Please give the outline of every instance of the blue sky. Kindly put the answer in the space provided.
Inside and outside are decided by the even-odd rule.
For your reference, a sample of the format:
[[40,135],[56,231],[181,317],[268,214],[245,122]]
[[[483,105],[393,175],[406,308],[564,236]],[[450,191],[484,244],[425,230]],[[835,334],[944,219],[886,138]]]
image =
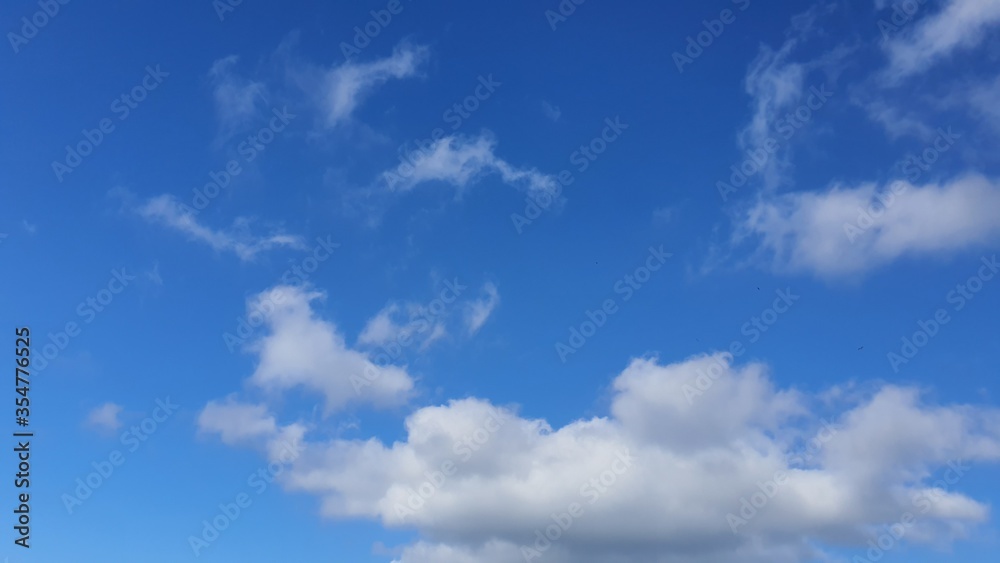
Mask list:
[[[997,550],[1000,443],[997,374],[1000,216],[999,3],[991,0],[621,3],[596,0],[440,5],[404,0],[346,3],[189,2],[104,4],[10,1],[0,11],[9,49],[0,59],[8,87],[0,90],[0,251],[4,326],[31,330],[31,549],[17,546],[10,516],[3,555],[12,562],[345,561],[397,563],[608,562],[986,561]],[[6,507],[21,492],[8,483]]]

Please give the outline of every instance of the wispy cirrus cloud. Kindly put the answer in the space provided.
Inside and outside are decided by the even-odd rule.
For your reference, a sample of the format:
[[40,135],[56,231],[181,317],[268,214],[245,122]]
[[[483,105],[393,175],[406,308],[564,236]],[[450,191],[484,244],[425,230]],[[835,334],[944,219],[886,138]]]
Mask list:
[[407,342],[423,350],[448,335],[444,316],[431,314],[427,307],[421,304],[392,302],[388,304],[367,322],[358,339],[358,344],[365,346],[384,346],[400,342]]
[[435,142],[425,151],[420,152],[409,162],[382,174],[382,178],[392,191],[406,192],[422,184],[435,181],[448,183],[460,189],[464,189],[487,174],[496,173],[504,183],[529,191],[553,191],[557,185],[556,177],[532,169],[517,167],[496,155],[496,140],[492,135],[485,133],[473,138],[455,135],[442,138]]
[[478,332],[487,321],[500,302],[500,298],[497,286],[492,283],[486,283],[482,290],[485,295],[481,298],[467,304],[465,310],[464,320],[467,333],[472,335]]
[[[984,39],[989,29],[1000,22],[1000,3],[993,0],[945,0],[938,11],[921,19],[886,42],[884,50],[889,60],[887,68],[883,72],[883,79],[889,84],[897,84],[903,80],[926,71],[935,65],[959,52],[977,47]],[[884,7],[886,3],[881,1],[880,6]]]
[[326,67],[310,63],[289,62],[288,75],[296,88],[305,93],[310,102],[322,116],[324,126],[328,128],[336,127],[349,120],[356,110],[377,87],[391,80],[416,77],[423,63],[429,59],[429,48],[405,43],[397,47],[390,56],[368,62],[345,62],[338,65]]
[[208,75],[212,85],[216,114],[224,135],[228,135],[252,122],[253,118],[257,116],[259,106],[267,103],[267,87],[263,82],[247,79],[234,72],[240,57],[233,55],[218,60],[213,63]]
[[216,230],[200,223],[198,217],[171,195],[162,195],[152,198],[134,210],[147,221],[165,226],[183,234],[190,240],[205,244],[219,252],[232,252],[244,261],[253,261],[260,253],[279,248],[303,249],[306,245],[300,236],[277,233],[262,237],[251,234],[249,230],[251,220],[244,218],[237,219],[232,228],[225,230]]

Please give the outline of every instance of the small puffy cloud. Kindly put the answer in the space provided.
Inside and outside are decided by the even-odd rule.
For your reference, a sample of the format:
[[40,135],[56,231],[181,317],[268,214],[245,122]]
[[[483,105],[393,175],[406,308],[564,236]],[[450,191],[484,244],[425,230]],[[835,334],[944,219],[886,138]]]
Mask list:
[[[980,44],[986,36],[989,29],[1000,22],[1000,3],[992,0],[945,0],[938,11],[909,24],[910,27],[898,30],[883,46],[889,61],[888,67],[884,72],[884,78],[891,84],[911,76],[924,72],[936,64],[961,51],[972,49]],[[927,4],[923,4],[921,10],[930,10]]]
[[905,256],[933,255],[988,243],[1000,239],[1000,182],[972,173],[947,182],[916,185],[901,181],[882,187],[869,183],[854,187],[834,186],[824,192],[798,192],[759,200],[741,220],[739,237],[747,236],[755,241],[762,255],[779,271],[806,271],[824,277],[836,277],[862,273]]
[[519,168],[510,164],[495,154],[496,142],[491,135],[483,134],[474,138],[455,136],[444,137],[435,142],[426,150],[418,152],[409,163],[404,163],[397,168],[383,173],[383,178],[391,190],[406,192],[423,183],[435,181],[445,182],[462,190],[488,173],[498,173],[504,183],[532,192],[554,192],[558,185],[555,177],[541,173],[534,169]]
[[249,232],[249,220],[241,218],[236,221],[230,230],[215,230],[200,223],[194,213],[170,195],[161,195],[151,199],[136,209],[137,213],[148,221],[160,224],[182,233],[192,240],[206,244],[217,251],[227,251],[235,253],[242,261],[253,261],[259,253],[278,248],[301,249],[305,247],[303,240],[298,236],[277,233],[265,237],[255,236]]
[[268,413],[266,405],[240,403],[232,396],[223,401],[210,401],[200,414],[197,422],[200,430],[207,433],[214,433],[219,435],[222,442],[228,445],[237,445],[261,438],[269,438],[277,432],[278,428],[275,418]]
[[119,415],[123,411],[123,407],[112,402],[107,402],[89,412],[86,419],[87,426],[106,432],[116,432],[122,425]]
[[484,297],[466,304],[464,321],[467,333],[472,335],[478,332],[480,328],[484,325],[492,313],[499,304],[500,298],[496,285],[492,283],[486,283],[483,288]]
[[247,347],[257,355],[259,361],[250,379],[251,383],[263,390],[281,393],[299,388],[320,394],[324,399],[327,413],[339,410],[351,403],[365,403],[380,406],[392,406],[406,402],[413,389],[413,380],[404,368],[385,362],[375,363],[368,353],[350,348],[334,324],[316,316],[312,308],[313,301],[324,298],[324,294],[298,287],[284,286],[262,293],[248,304],[248,311],[264,312],[267,334]]
[[290,452],[292,458],[297,457],[302,450],[307,427],[299,422],[280,426],[265,405],[241,403],[233,395],[220,402],[214,401],[208,403],[199,416],[197,423],[199,432],[206,434],[217,434],[222,442],[228,445],[247,445],[257,447],[266,453],[268,459],[286,461]]
[[654,209],[652,215],[654,223],[661,225],[664,225],[672,222],[677,217],[677,209],[670,206],[666,206]]

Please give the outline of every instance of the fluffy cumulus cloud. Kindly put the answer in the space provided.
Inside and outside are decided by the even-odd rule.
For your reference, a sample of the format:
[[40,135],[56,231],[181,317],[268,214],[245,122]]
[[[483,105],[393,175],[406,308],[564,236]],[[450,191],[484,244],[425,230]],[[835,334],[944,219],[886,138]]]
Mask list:
[[[890,40],[883,46],[890,62],[883,76],[890,82],[896,82],[927,70],[936,64],[964,50],[970,49],[980,44],[986,36],[989,28],[1000,22],[1000,3],[992,0],[945,0],[938,11],[924,17],[919,13],[912,14],[901,23],[902,28],[891,23],[891,19],[883,20],[893,27],[884,29],[890,32]],[[906,9],[930,12],[933,8],[930,2],[915,0],[906,4]],[[888,3],[881,0],[877,6],[886,8]]]
[[277,233],[266,236],[258,236],[251,234],[249,229],[250,221],[244,218],[237,219],[230,230],[217,230],[202,224],[192,210],[170,195],[162,195],[150,199],[144,204],[135,209],[136,213],[148,221],[166,226],[185,235],[191,240],[206,244],[215,250],[233,252],[243,261],[253,261],[260,253],[277,248],[286,248],[301,249],[305,247],[303,240],[299,236]]
[[200,413],[197,423],[200,432],[207,435],[218,435],[222,443],[233,446],[240,445],[259,446],[270,461],[285,460],[289,451],[296,455],[303,449],[303,441],[307,428],[304,424],[294,423],[280,426],[274,416],[269,413],[265,405],[240,402],[234,395],[223,400],[209,402]]
[[421,184],[434,181],[444,182],[462,189],[489,173],[497,173],[504,183],[532,192],[554,192],[557,188],[557,181],[555,177],[541,173],[534,169],[515,167],[495,154],[496,142],[492,135],[484,134],[477,137],[448,136],[435,141],[428,147],[413,154],[408,162],[404,162],[395,169],[383,173],[383,179],[391,190],[403,192],[408,191]]
[[[254,296],[247,303],[247,318],[262,329],[260,336],[242,343],[243,350],[255,356],[257,363],[248,380],[250,387],[266,399],[277,401],[287,392],[301,390],[322,400],[327,415],[337,412],[352,404],[379,407],[393,407],[406,403],[414,394],[414,379],[401,364],[405,349],[411,348],[419,352],[447,335],[449,322],[469,329],[482,327],[499,298],[495,285],[486,283],[481,290],[485,297],[478,299],[464,296],[469,288],[455,279],[445,281],[440,292],[430,301],[424,304],[391,302],[368,321],[352,347],[334,323],[320,317],[315,310],[316,304],[326,298],[325,293],[300,286],[278,286]],[[234,445],[288,432],[268,410],[268,401],[248,403],[234,395],[208,404],[200,415],[199,425],[203,431],[218,434],[224,443]]]
[[861,549],[885,527],[905,520],[904,542],[948,542],[988,518],[989,507],[960,493],[962,477],[1000,459],[1000,412],[971,405],[926,405],[919,390],[888,385],[849,401],[841,396],[835,403],[774,385],[762,365],[733,366],[722,353],[665,365],[654,358],[633,360],[614,381],[609,416],[576,420],[556,429],[544,420],[521,417],[515,409],[472,398],[417,409],[405,420],[406,438],[401,441],[304,439],[289,426],[272,425],[266,410],[249,409],[258,423],[246,423],[247,431],[229,430],[228,441],[244,437],[274,452],[291,432],[302,451],[281,478],[286,489],[317,494],[326,517],[377,519],[387,527],[416,530],[422,539],[404,547],[396,563],[509,563],[513,561],[594,562],[795,563],[813,560],[829,545]]
[[267,406],[260,404],[252,404],[240,403],[232,396],[223,401],[213,401],[208,404],[199,415],[198,426],[202,431],[218,434],[222,442],[229,445],[237,445],[257,438],[273,436],[277,430],[277,424],[274,417],[267,413]]
[[777,270],[810,272],[825,277],[836,277],[861,273],[905,256],[934,255],[981,245],[1000,239],[1000,182],[974,173],[945,182],[916,185],[901,180],[885,186],[869,183],[854,187],[835,186],[823,192],[798,192],[761,200],[751,208],[742,221],[740,236],[749,236],[758,242],[759,248]]
[[[917,169],[905,173],[910,182],[837,184],[820,191],[799,190],[779,195],[773,188],[779,185],[792,186],[787,148],[779,145],[766,159],[759,172],[764,187],[745,211],[737,212],[733,240],[738,243],[754,240],[757,251],[752,260],[764,259],[777,271],[811,273],[828,278],[855,276],[904,257],[941,255],[991,243],[1000,238],[1000,183],[974,169],[952,169],[948,181],[928,182]],[[921,97],[913,91],[900,98],[902,80],[925,73],[941,62],[980,45],[1000,21],[1000,3],[963,0],[895,2],[876,1],[880,19],[888,65],[873,72],[867,80],[849,90],[848,98],[884,128],[890,139],[920,138],[937,159],[960,136],[931,127],[933,112],[916,102]],[[746,85],[752,100],[753,118],[738,136],[744,150],[763,145],[784,111],[800,102],[814,70],[823,70],[832,77],[854,49],[836,46],[818,59],[796,63],[791,57],[808,33],[798,28],[778,51],[765,47],[747,69]],[[997,78],[979,76],[951,82],[963,86],[944,96],[938,107],[967,111],[988,124],[1000,123],[996,109]],[[806,30],[817,27],[820,14],[815,9],[805,14]],[[719,188],[725,199],[731,188]]]
[[279,393],[298,388],[318,394],[323,398],[327,412],[333,412],[353,402],[390,406],[405,402],[413,388],[413,380],[404,368],[392,365],[388,361],[348,347],[344,338],[333,323],[318,317],[313,310],[313,302],[324,297],[323,293],[286,285],[263,293],[248,304],[248,311],[262,313],[267,333],[248,347],[259,359],[250,381],[253,385],[263,390]]

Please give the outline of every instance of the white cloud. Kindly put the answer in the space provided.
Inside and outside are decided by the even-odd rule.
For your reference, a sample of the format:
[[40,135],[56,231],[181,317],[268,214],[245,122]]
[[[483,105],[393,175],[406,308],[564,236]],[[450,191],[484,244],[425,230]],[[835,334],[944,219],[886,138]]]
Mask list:
[[312,302],[325,297],[322,293],[295,287],[284,286],[262,293],[248,304],[248,311],[264,311],[268,333],[247,348],[258,355],[259,360],[250,382],[263,390],[280,393],[300,387],[323,395],[327,414],[338,410],[350,403],[365,403],[380,406],[390,406],[405,403],[413,389],[413,381],[405,369],[391,364],[390,360],[377,364],[379,357],[372,358],[366,353],[349,348],[334,324],[317,317],[312,310]]
[[214,433],[219,434],[221,441],[228,445],[237,445],[249,442],[261,438],[271,438],[277,432],[278,428],[275,418],[268,413],[266,405],[260,404],[253,405],[238,402],[232,395],[222,402],[212,401],[207,404],[200,414],[197,422],[200,430],[207,433]]
[[673,221],[677,215],[677,209],[671,206],[663,206],[665,207],[660,207],[653,210],[652,217],[655,224],[664,225]]
[[925,71],[937,63],[960,51],[976,47],[984,38],[988,29],[1000,21],[1000,3],[995,0],[946,0],[940,10],[913,23],[911,28],[901,30],[886,43],[884,47],[890,63],[883,76],[891,83]]
[[[1000,236],[1000,182],[977,175],[967,175],[945,183],[916,186],[904,181],[881,187],[871,183],[853,187],[835,186],[822,193],[802,192],[761,200],[743,218],[740,236],[749,235],[758,241],[760,250],[772,259],[774,267],[779,270],[812,272],[825,278],[861,273],[905,256],[943,253],[997,240]],[[883,214],[876,198],[879,194],[884,200],[893,197]],[[873,218],[870,227],[863,215],[866,211]],[[868,208],[874,201],[875,216]]]
[[247,124],[258,112],[258,104],[267,102],[267,88],[263,83],[242,78],[233,71],[239,59],[236,55],[216,60],[209,71],[209,78],[212,84],[217,117],[223,130],[227,134]]
[[429,52],[426,47],[403,44],[395,49],[390,57],[366,63],[347,62],[330,68],[308,67],[303,71],[294,73],[293,79],[298,82],[298,86],[313,98],[314,102],[324,115],[326,126],[334,127],[348,119],[374,88],[392,79],[401,79],[415,76],[423,63],[428,57]]
[[461,189],[466,187],[484,175],[493,172],[498,173],[505,183],[530,191],[556,191],[557,181],[553,176],[543,174],[533,169],[522,169],[511,165],[494,154],[496,143],[492,136],[483,134],[475,138],[449,136],[438,140],[426,151],[418,153],[412,160],[412,164],[405,164],[382,175],[391,190],[408,191],[420,184],[433,181],[446,182]]
[[[413,347],[422,351],[449,334],[449,326],[462,325],[456,332],[463,332],[468,336],[474,335],[486,321],[499,302],[499,295],[495,284],[487,283],[482,287],[483,298],[459,300],[468,288],[457,279],[444,283],[444,289],[433,299],[426,304],[411,302],[390,302],[367,322],[357,341],[358,345],[369,347],[378,347],[398,353],[404,348]],[[457,322],[452,320],[456,312],[461,312],[461,319]]]
[[486,283],[483,288],[483,292],[487,295],[481,299],[476,300],[466,304],[465,315],[465,322],[467,333],[473,336],[484,325],[492,313],[499,304],[500,300],[498,290],[495,284],[491,283]]
[[559,120],[561,116],[561,111],[559,107],[552,104],[547,101],[542,101],[542,110],[544,115],[549,119],[554,122]]
[[432,314],[427,307],[414,303],[394,303],[387,305],[368,321],[358,339],[360,345],[382,347],[403,343],[418,347],[421,351],[447,335],[443,316]]
[[782,109],[789,107],[801,98],[805,79],[808,70],[803,64],[788,61],[790,54],[799,43],[792,38],[776,51],[769,47],[762,46],[759,54],[749,67],[745,79],[746,92],[751,96],[754,113],[750,122],[740,134],[740,140],[742,148],[754,148],[761,145],[765,139],[772,135],[774,121]]
[[108,402],[92,410],[88,415],[86,421],[87,425],[102,431],[115,432],[121,427],[122,423],[118,415],[123,411],[123,407],[112,402]]
[[1000,132],[1000,76],[992,80],[976,84],[967,90],[968,102],[972,109],[980,118],[984,118],[988,121],[995,131]]
[[270,414],[265,405],[241,403],[233,395],[221,402],[210,401],[200,414],[197,422],[199,432],[207,434],[218,434],[222,442],[228,445],[248,445],[259,446],[266,454],[269,460],[278,460],[283,452],[294,450],[296,457],[301,450],[307,427],[299,422],[282,426],[278,424],[274,416]]
[[286,248],[301,249],[305,246],[301,237],[279,233],[264,237],[253,236],[249,231],[249,219],[238,219],[231,230],[226,231],[214,230],[199,223],[195,215],[171,195],[162,195],[151,199],[135,211],[146,220],[164,225],[185,234],[189,239],[207,244],[216,251],[232,251],[243,261],[253,261],[259,253],[276,248]]
[[[556,563],[640,562],[739,563],[803,563],[822,556],[823,546],[864,550],[869,540],[910,511],[917,516],[903,542],[949,542],[988,518],[989,507],[937,482],[948,466],[1000,461],[1000,412],[973,406],[927,406],[916,390],[888,385],[862,398],[839,404],[828,423],[814,413],[818,398],[775,388],[762,366],[729,367],[722,355],[696,357],[677,364],[663,365],[652,359],[635,360],[614,380],[610,416],[578,420],[556,429],[543,420],[522,418],[511,410],[472,398],[419,409],[406,418],[406,439],[387,444],[376,439],[304,441],[302,454],[280,478],[287,489],[319,495],[326,516],[376,518],[389,528],[415,529],[424,539],[405,547],[398,563],[506,563],[523,559],[522,545],[534,545],[538,532],[553,524],[552,515],[566,512],[573,502],[584,508],[543,557]],[[781,484],[746,523],[732,523],[746,500],[781,475]]]
[[891,139],[895,140],[907,136],[911,136],[924,140],[932,139],[935,134],[934,130],[913,114],[904,111],[897,107],[893,107],[881,100],[874,100],[867,102],[857,101],[866,111],[870,119],[880,124]]
[[[788,119],[806,101],[810,116],[826,104],[829,93],[820,98],[813,94],[815,88],[825,92],[830,87],[844,60],[854,49],[840,45],[814,60],[801,62],[793,61],[793,52],[816,30],[818,20],[826,13],[832,11],[833,5],[818,4],[810,10],[794,17],[789,39],[777,50],[765,45],[761,46],[758,55],[749,65],[744,81],[746,93],[750,96],[753,113],[749,123],[738,133],[739,147],[745,151],[763,151],[770,141],[778,146],[758,173],[765,189],[774,189],[784,182],[788,166],[789,139],[808,121],[801,118]],[[826,80],[817,78],[813,84],[806,84],[815,71],[823,71]]]

